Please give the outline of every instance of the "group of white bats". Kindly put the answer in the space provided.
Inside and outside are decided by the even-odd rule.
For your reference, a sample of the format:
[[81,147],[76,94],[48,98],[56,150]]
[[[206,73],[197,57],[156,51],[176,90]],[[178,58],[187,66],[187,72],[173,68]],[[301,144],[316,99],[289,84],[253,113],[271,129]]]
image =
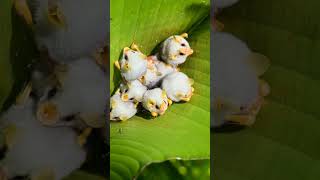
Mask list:
[[[108,5],[106,0],[78,0],[76,4],[71,0],[12,0],[16,11],[32,29],[40,52],[45,55],[34,64],[30,81],[16,99],[15,103],[0,115],[0,127],[3,133],[5,142],[1,149],[5,149],[4,157],[0,162],[0,179],[11,179],[15,177],[28,177],[34,180],[46,179],[50,180],[61,179],[80,167],[86,158],[86,151],[84,145],[93,128],[106,128],[105,108],[108,101],[108,76],[106,72],[106,49],[108,14]],[[214,0],[212,4],[216,11],[212,22],[213,36],[212,60],[213,64],[211,85],[213,89],[212,106],[213,119],[210,127],[218,127],[226,123],[230,123],[250,126],[255,122],[256,116],[263,104],[264,97],[269,94],[270,88],[267,82],[259,78],[269,68],[269,60],[265,56],[251,51],[245,43],[229,33],[223,32],[223,24],[215,19],[223,8],[233,5],[239,0]],[[186,87],[178,90],[187,90],[182,95],[174,91],[170,100],[178,101],[182,100],[188,101],[193,93],[192,83],[188,77],[174,70],[177,65],[167,66],[157,60],[151,60],[157,68],[165,72],[169,69],[175,72],[166,84],[162,84],[162,88],[172,89],[177,84],[171,79],[186,82]],[[171,46],[164,54],[166,59],[184,59],[193,52],[188,43],[183,38],[186,34],[177,37],[184,40],[178,41],[178,45]],[[164,93],[162,89],[147,96],[146,108],[155,116],[162,114]],[[121,86],[119,91],[128,91],[128,87],[150,82],[140,77],[139,81],[135,81]],[[125,77],[129,68],[125,62],[117,65],[126,71],[121,71],[124,78],[129,78],[135,74]],[[136,91],[130,98],[130,92],[117,98],[128,100],[139,95]],[[150,101],[154,94],[159,95],[160,103]],[[173,57],[171,53],[172,49],[181,53]],[[128,119],[115,114],[114,119]],[[122,56],[127,62],[128,55]],[[129,110],[126,108],[114,114],[124,111]],[[136,53],[139,54],[139,50],[135,47]],[[139,97],[135,101],[143,101]],[[167,99],[166,106],[171,103]],[[151,77],[150,84],[154,82]],[[77,3],[80,7],[74,7]]]
[[143,108],[151,113],[154,118],[165,113],[172,102],[188,102],[193,94],[194,88],[192,87],[193,83],[193,79],[190,78],[180,70],[178,66],[184,63],[193,52],[187,40],[188,34],[184,33],[181,35],[173,35],[166,39],[161,45],[158,52],[154,55],[148,56],[144,55],[134,43],[130,48],[124,48],[122,57],[119,61],[115,61],[115,65],[119,69],[122,76],[122,81],[116,93],[111,98],[110,120],[117,121],[125,121],[134,116],[139,108],[137,108],[138,104],[141,102]]

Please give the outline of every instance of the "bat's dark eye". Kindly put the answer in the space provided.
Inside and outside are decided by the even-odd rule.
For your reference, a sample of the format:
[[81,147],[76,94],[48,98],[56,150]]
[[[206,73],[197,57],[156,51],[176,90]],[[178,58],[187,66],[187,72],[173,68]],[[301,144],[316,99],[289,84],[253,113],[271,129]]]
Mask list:
[[181,46],[185,46],[184,42],[183,44],[182,42]]
[[126,59],[124,60],[128,60],[128,56],[126,54],[124,58]]
[[126,88],[124,92],[127,93],[128,92],[128,88],[127,90]]
[[130,98],[129,100],[134,100],[134,98]]
[[156,107],[158,110],[160,108],[157,104]]
[[52,88],[48,93],[47,98],[49,99],[53,98],[56,94],[58,90],[57,88]]
[[181,56],[186,54],[180,52],[179,55],[181,55]]

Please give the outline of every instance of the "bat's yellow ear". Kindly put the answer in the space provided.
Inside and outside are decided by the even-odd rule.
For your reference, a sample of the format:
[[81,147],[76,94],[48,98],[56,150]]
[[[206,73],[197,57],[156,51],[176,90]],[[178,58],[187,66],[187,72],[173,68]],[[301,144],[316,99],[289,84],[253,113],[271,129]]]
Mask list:
[[141,52],[137,44],[133,43],[132,43],[130,47],[131,47],[131,49],[136,51]]
[[130,48],[129,47],[125,47],[123,50],[124,53],[130,50]]
[[184,38],[188,38],[188,34],[186,33],[182,33],[184,34],[179,35]]
[[66,27],[66,19],[64,15],[59,6],[55,3],[49,3],[48,12],[48,17],[49,23],[50,23],[54,26],[58,28],[62,28],[65,29]]
[[118,61],[115,61],[114,64],[116,68],[120,70],[121,69],[120,64]]
[[173,40],[174,38],[175,42],[180,43],[180,41],[178,37],[177,36],[173,36]]
[[27,0],[13,0],[13,5],[16,11],[20,16],[24,18],[24,19],[28,25],[32,25],[33,23],[32,15],[29,7],[26,1]]

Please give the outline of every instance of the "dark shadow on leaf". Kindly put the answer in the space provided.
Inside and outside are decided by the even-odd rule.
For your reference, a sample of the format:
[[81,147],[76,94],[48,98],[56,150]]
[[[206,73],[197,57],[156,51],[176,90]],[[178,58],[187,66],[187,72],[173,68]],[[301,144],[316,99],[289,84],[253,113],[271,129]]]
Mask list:
[[150,112],[142,107],[141,103],[140,102],[137,108],[138,112],[137,112],[136,116],[140,117],[146,120],[152,120],[156,118],[157,117],[153,117]]
[[221,126],[213,128],[211,128],[211,131],[215,133],[232,133],[237,132],[246,128],[246,126],[239,125],[237,124],[230,123],[226,123]]
[[[120,70],[116,68],[114,64],[109,65],[112,66],[113,66],[114,71],[113,72],[113,84],[115,88],[112,90],[111,94],[113,95],[116,91],[118,88],[120,84],[122,79],[121,75]],[[122,56],[122,51],[119,55],[118,59],[116,60],[119,60]]]
[[110,158],[109,153],[109,146],[101,134],[103,133],[103,129],[94,129],[90,135],[87,140],[86,148],[88,153],[87,152],[87,157],[85,162],[81,167],[80,169],[89,173],[96,174],[105,177],[109,177],[109,162]]
[[120,71],[118,69],[114,68],[115,69],[113,77],[113,83],[115,88],[114,89],[111,93],[113,95],[115,93],[119,86],[121,82],[122,77],[121,76]]
[[189,34],[195,29],[200,29],[198,28],[197,28],[205,19],[210,18],[210,5],[209,5],[202,3],[195,3],[185,8],[185,11],[189,14],[196,14],[204,9],[206,9],[208,12],[208,16],[206,16],[201,20],[200,20],[196,23],[191,26],[190,29],[189,29],[185,31],[189,33]]
[[158,53],[161,45],[162,44],[164,40],[162,41],[156,45],[154,49],[152,50],[150,55],[153,55]]

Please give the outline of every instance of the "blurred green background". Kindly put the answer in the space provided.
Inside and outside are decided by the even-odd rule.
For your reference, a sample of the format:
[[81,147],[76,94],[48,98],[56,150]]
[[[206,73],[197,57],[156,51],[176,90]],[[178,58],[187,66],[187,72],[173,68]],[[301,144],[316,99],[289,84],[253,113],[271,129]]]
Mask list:
[[[12,7],[12,0],[5,0],[1,2],[0,9],[0,85],[0,106],[1,112],[7,109],[14,101],[19,92],[23,89],[30,78],[30,73],[33,65],[40,56],[34,41],[33,32],[32,28],[27,26],[22,18],[16,14],[15,10]],[[70,177],[66,177],[66,179],[75,180],[90,179],[95,180],[106,179],[108,175],[109,171],[106,167],[109,165],[108,152],[108,147],[105,141],[99,137],[98,132],[94,131],[89,138],[89,143],[87,144],[88,154],[87,159],[81,168],[70,175]]]
[[214,164],[214,178],[220,180],[238,179],[243,180],[277,180],[281,179],[300,180],[316,180],[320,178],[320,145],[319,141],[320,135],[320,113],[319,109],[320,95],[320,73],[319,69],[320,61],[320,18],[320,1],[316,0],[240,0],[238,4],[225,10],[217,18],[225,24],[225,30],[232,33],[247,43],[252,50],[263,54],[271,59],[271,66],[263,77],[271,85],[271,93],[258,116],[256,123],[252,127],[233,133],[212,133],[213,137],[211,139],[213,146],[211,150]]

